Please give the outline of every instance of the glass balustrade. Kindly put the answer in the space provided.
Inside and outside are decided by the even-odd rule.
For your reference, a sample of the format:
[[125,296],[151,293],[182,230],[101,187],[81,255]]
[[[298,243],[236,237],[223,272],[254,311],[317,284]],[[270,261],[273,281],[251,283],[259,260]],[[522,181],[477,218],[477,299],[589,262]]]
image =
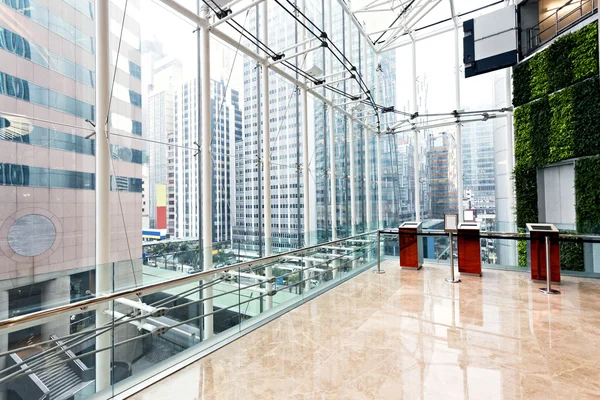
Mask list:
[[[177,364],[181,366],[215,349],[242,334],[373,266],[377,260],[377,234],[366,233],[357,236],[263,258],[239,261],[230,252],[215,248],[170,252],[148,251],[142,260],[131,260],[99,266],[74,276],[66,274],[51,277],[55,284],[41,288],[31,287],[26,297],[8,290],[1,292],[6,311],[0,323],[0,392],[9,397],[11,392],[23,398],[59,398],[68,395],[75,399],[87,397],[97,392],[106,397],[117,394]],[[93,282],[101,271],[109,272],[114,288],[108,293],[93,293]],[[36,308],[14,308],[26,298],[31,299],[34,290],[44,302]],[[72,296],[68,299],[52,298],[52,294],[61,292],[61,284],[69,285]],[[213,269],[205,272],[202,267],[206,256],[212,256]]]

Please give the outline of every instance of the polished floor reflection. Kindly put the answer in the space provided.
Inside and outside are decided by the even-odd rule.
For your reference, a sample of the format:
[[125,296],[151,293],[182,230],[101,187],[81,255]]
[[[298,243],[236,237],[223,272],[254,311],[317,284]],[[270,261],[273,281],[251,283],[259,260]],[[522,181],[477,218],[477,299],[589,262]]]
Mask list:
[[387,273],[380,275],[366,272],[232,343],[133,396],[134,400],[165,399],[522,399],[569,399],[600,398],[600,280],[563,277],[560,295],[550,297],[538,292],[539,283],[532,283],[526,273],[485,270],[482,278],[464,276],[460,284],[450,284],[444,281],[449,269],[438,266],[426,266],[420,271],[401,270],[394,261],[387,261],[381,265]]

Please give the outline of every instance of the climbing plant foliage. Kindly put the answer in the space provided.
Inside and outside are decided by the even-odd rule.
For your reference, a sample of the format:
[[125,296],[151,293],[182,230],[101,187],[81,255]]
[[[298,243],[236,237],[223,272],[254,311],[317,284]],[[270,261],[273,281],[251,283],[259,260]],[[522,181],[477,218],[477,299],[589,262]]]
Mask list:
[[600,234],[600,156],[580,159],[576,164],[575,171],[576,218],[578,231],[590,234]]
[[598,23],[594,22],[575,32],[562,36],[554,42],[547,49],[536,54],[513,68],[513,105],[516,107],[520,106],[598,74]]

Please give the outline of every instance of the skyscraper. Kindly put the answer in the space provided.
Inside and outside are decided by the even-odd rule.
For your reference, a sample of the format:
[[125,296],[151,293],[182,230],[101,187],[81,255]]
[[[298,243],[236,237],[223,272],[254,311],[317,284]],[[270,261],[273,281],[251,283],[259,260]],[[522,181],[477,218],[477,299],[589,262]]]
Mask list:
[[[169,212],[169,224],[173,225],[175,238],[197,238],[200,233],[199,216],[201,212],[199,205],[198,165],[199,161],[197,142],[200,123],[198,119],[198,89],[197,78],[179,83],[174,93],[174,127],[173,148],[169,152],[168,160],[169,168],[168,190],[169,196],[169,209],[173,201],[174,213]],[[213,222],[213,244],[230,242],[234,215],[231,201],[235,194],[232,171],[233,157],[232,144],[241,137],[241,126],[242,114],[239,104],[239,92],[228,87],[224,81],[211,81],[211,125],[212,141],[211,145],[212,187],[202,189],[212,191]]]
[[[95,267],[95,140],[107,140],[92,135],[94,125],[104,123],[95,119],[95,19],[93,2],[86,1],[0,1],[0,157],[0,272],[3,286],[0,292],[7,296],[1,303],[8,306],[9,316],[66,303],[86,294],[81,291],[71,289],[71,283],[85,278],[89,289]],[[141,206],[142,146],[140,141],[132,139],[142,135],[141,54],[139,22],[130,21],[125,28],[121,50],[117,57],[117,47],[111,48],[110,54],[115,76],[110,107],[111,192],[110,199],[112,240],[110,244],[110,261],[115,262],[139,258],[141,254]],[[127,285],[139,274],[141,266],[131,261],[126,268],[115,268],[115,286]],[[122,3],[111,3],[111,41],[118,44],[123,11]],[[43,326],[43,335],[69,333],[69,323]],[[129,0],[128,13],[139,11],[139,0]],[[29,292],[39,294],[23,299],[21,294]]]
[[[260,124],[261,110],[257,100],[261,98],[260,69],[255,62],[245,58],[243,71],[244,85],[244,111],[243,134],[236,142],[236,225],[234,231],[234,246],[257,252],[262,244],[260,232],[264,230],[264,212],[271,212],[273,251],[298,247],[299,234],[303,231],[304,214],[301,205],[298,209],[299,197],[303,196],[302,179],[298,185],[298,160],[302,160],[302,150],[301,123],[298,92],[295,86],[285,80],[270,74],[269,80],[270,100],[269,111],[271,142],[271,210],[261,210],[264,203],[259,170],[261,167],[263,128]],[[268,45],[275,49],[283,49],[296,42],[296,24],[289,24],[288,15],[281,7],[269,2],[269,32]],[[258,31],[256,12],[248,14],[246,26],[250,32]],[[316,8],[309,8],[311,16]]]
[[435,133],[429,133],[427,145],[427,174],[430,208],[429,219],[443,219],[445,213],[458,213],[457,201],[456,168],[455,164],[456,156],[455,138],[453,133],[446,132],[439,132]]
[[487,214],[490,215],[495,215],[495,176],[493,124],[492,121],[478,122],[463,124],[462,131],[463,182],[463,187],[465,191],[464,197],[466,202],[465,209],[474,209],[477,215]]
[[181,61],[164,55],[161,42],[155,41],[143,41],[142,46],[142,57],[143,69],[148,72],[143,77],[143,93],[145,104],[143,112],[144,118],[144,137],[150,140],[144,143],[148,174],[145,184],[144,202],[146,200],[145,209],[148,213],[148,226],[144,226],[144,230],[153,229],[148,233],[161,233],[167,231],[170,235],[174,235],[174,208],[169,203],[174,199],[174,192],[167,193],[167,187],[169,175],[172,171],[173,165],[168,163],[168,154],[173,150],[167,143],[173,142],[174,130],[173,102],[175,86],[180,83],[182,71]]

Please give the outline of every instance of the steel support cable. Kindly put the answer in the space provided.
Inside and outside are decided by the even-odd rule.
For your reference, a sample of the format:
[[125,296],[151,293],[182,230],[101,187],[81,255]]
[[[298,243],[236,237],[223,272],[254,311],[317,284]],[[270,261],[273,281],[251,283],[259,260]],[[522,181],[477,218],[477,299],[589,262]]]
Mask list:
[[[117,327],[131,322],[148,318],[152,314],[148,314],[135,316],[136,311],[133,311],[116,319],[108,325],[91,328],[88,330],[69,335],[58,339],[63,341],[63,346],[69,346],[66,350],[52,355],[51,357],[44,357],[44,361],[54,358],[75,346],[84,342],[92,339]],[[31,367],[31,362],[36,360],[42,356],[48,353],[52,350],[58,349],[58,346],[54,346],[23,361],[1,371],[0,374],[3,374],[21,365],[26,364]],[[30,348],[37,347],[44,344],[54,344],[55,340],[49,340],[47,341],[24,347],[17,349],[20,351]],[[208,284],[202,286],[202,288],[214,285],[223,279],[219,278]],[[8,352],[0,353],[0,357],[16,352],[13,350]],[[93,332],[97,332],[94,335],[90,336]],[[199,290],[199,288],[195,288],[192,290]],[[127,320],[121,321],[127,318]],[[34,366],[39,364],[38,362]]]
[[[80,301],[67,306],[57,307],[55,313],[63,313],[69,311],[74,311],[83,307],[91,306],[97,308],[99,304],[114,301],[122,297],[126,297],[145,290],[164,286],[164,284],[157,285],[152,284],[147,286],[136,288],[132,288],[116,293],[111,296],[110,294],[105,294],[106,298],[102,299],[92,299],[88,301]],[[338,243],[346,242],[357,238],[372,235],[372,233],[364,233],[355,236],[343,239],[331,241],[317,246],[309,246],[301,251],[284,252],[278,255],[268,257],[262,260],[255,260],[258,262],[263,262],[268,263],[284,257],[315,250],[324,245],[334,245]],[[225,267],[218,268],[210,274],[221,272],[245,268],[251,268],[253,265],[247,262]],[[176,281],[185,283],[192,280],[184,277],[178,278],[164,283],[174,285]],[[8,327],[12,326],[12,319],[2,321]],[[33,320],[29,317],[27,320],[14,322],[18,324]],[[36,314],[44,314],[39,312],[33,314],[34,319],[41,318]],[[102,328],[94,328],[93,330],[97,330]]]
[[[319,27],[309,18],[293,3],[289,0],[286,0],[288,4],[290,4],[296,11],[299,14],[304,18],[304,21],[299,21],[306,29],[306,25],[302,22],[307,21],[316,28],[319,32],[323,33],[324,31]],[[278,4],[280,3],[276,0],[275,0]]]
[[[88,334],[98,330],[107,328],[109,326],[105,325],[100,327],[95,327],[83,330],[82,331],[67,335],[59,339],[63,340],[68,339],[79,338],[80,336]],[[29,349],[37,347],[48,344],[55,344],[55,341],[52,339],[40,342],[30,345],[18,348],[17,350],[20,351]],[[9,355],[15,352],[15,350],[8,350],[10,351],[1,352],[0,357],[5,357],[3,356]],[[117,321],[123,318],[127,316],[123,316],[117,320]],[[6,370],[1,370],[0,373],[1,374]],[[112,322],[110,326],[114,326]],[[49,348],[45,350],[50,350]],[[29,358],[33,358],[33,356]]]
[[[278,57],[280,55],[270,48],[254,35],[242,26],[236,21],[233,19],[226,22],[229,26],[237,32],[255,45],[256,45],[258,49],[268,54],[270,53],[269,57],[274,58]],[[288,61],[283,61],[282,64],[293,70],[301,75],[306,79],[310,80],[313,83],[319,82],[316,79],[304,71],[295,66]],[[216,12],[211,6],[207,4],[214,12]],[[232,25],[234,22],[237,26]],[[206,0],[202,1],[206,4]]]
[[[345,56],[334,43],[328,35],[325,40],[330,43],[333,47],[351,67],[350,69],[343,60],[341,60],[329,46],[327,46],[332,55],[334,55],[342,65],[354,78],[362,91],[369,97],[370,97],[368,88],[357,69],[355,67]],[[321,35],[315,34],[311,29],[307,27],[303,20],[293,13],[286,7],[281,4],[278,0],[274,1],[279,5],[300,24],[314,36],[318,39],[324,42],[322,34],[325,33],[294,4],[289,0],[285,1],[292,6],[294,10],[319,31]],[[351,98],[354,96],[346,96]]]
[[[204,298],[183,304],[170,307],[168,311],[173,310],[180,308],[189,306],[207,300],[215,299],[229,294],[235,293],[241,290],[245,290],[251,288],[262,285],[264,282],[260,281],[260,282],[235,289],[228,291],[222,292],[219,294],[208,297],[204,297]],[[223,282],[227,284],[227,281]],[[260,267],[263,268],[265,267]]]
[[[430,24],[414,29],[413,31],[416,32],[447,22],[452,21],[455,17],[459,18],[484,9],[497,5],[502,4],[506,2],[506,0],[501,0],[494,2],[478,8],[462,13],[458,14],[454,17],[447,18]],[[404,33],[401,37],[406,35],[409,33]]]
[[[221,119],[221,115],[229,86],[234,69],[238,54],[239,54],[239,48],[242,40],[242,36],[240,33],[240,37],[238,41],[237,46],[235,50],[234,56],[225,87],[224,94],[223,96],[217,112],[217,121],[216,126],[219,126]],[[248,9],[245,15],[243,23],[242,28],[244,28],[250,11],[250,9]],[[214,137],[211,137],[211,148],[214,143]]]
[[[249,39],[248,37],[245,37],[249,40],[254,40],[253,44],[255,44],[261,50],[268,54],[269,53],[273,54],[269,57],[275,57],[279,56],[279,54],[275,52],[275,51],[268,47],[268,45],[263,42],[257,37],[241,26],[238,22],[233,19],[227,21],[227,24],[232,27],[232,28],[238,30],[231,24],[234,23],[244,32],[245,32],[250,35],[253,39]],[[243,32],[237,31],[241,34]]]
[[136,336],[136,337],[128,339],[104,348],[95,350],[75,356],[76,357],[69,357],[69,359],[64,359],[61,361],[53,363],[38,369],[34,369],[28,366],[28,369],[19,371],[16,374],[14,373],[9,376],[0,379],[0,384],[3,384],[22,376],[27,376],[33,374],[37,374],[39,371],[48,370],[61,366],[74,360],[76,360],[98,353],[110,350],[115,348],[121,345],[144,338],[153,334],[153,332],[148,332],[148,333]]
[[[105,138],[108,143],[109,151],[111,147],[110,135],[108,134],[109,120],[114,92],[115,83],[118,70],[118,64],[123,38],[123,34],[129,0],[125,0],[123,15],[120,31],[116,57],[108,104],[104,131],[105,133]],[[137,286],[137,279],[134,266],[127,226],[123,210],[123,206],[120,191],[116,179],[117,174],[114,163],[114,159],[111,154],[110,159],[114,178],[115,176],[115,188],[117,195],[123,229],[124,230],[127,247],[134,285]],[[100,138],[96,136],[96,140],[100,140]],[[114,263],[110,263],[114,266]],[[114,276],[114,270],[113,272],[113,278]],[[112,178],[110,182],[112,183]]]
[[[317,276],[323,275],[329,272],[341,269],[342,268],[346,266],[344,265],[340,265],[342,266],[329,267],[320,271],[312,271],[313,276],[312,274],[311,276],[304,279],[298,281],[291,285],[286,286],[288,287],[293,287],[301,284],[309,280],[312,280]],[[357,261],[360,257],[360,256],[350,260],[346,260],[345,263],[351,263]]]
[[282,64],[293,70],[298,73],[304,78],[308,80],[312,83],[316,85],[319,81],[315,78],[309,74],[293,64],[289,61],[283,61]]
[[258,47],[258,49],[266,53],[271,53],[276,56],[277,54],[273,52],[270,48],[266,47],[260,40],[246,30],[244,29],[241,30],[235,26],[229,21],[225,22],[233,29],[245,38],[251,42]]
[[[241,296],[241,290],[246,290],[250,288],[262,285],[266,282],[262,281],[255,284],[249,285],[228,291],[222,293],[218,295],[214,295],[214,296],[192,301],[184,304],[174,306],[168,309],[169,311],[190,306],[199,303],[203,301],[212,299],[226,295],[236,293],[240,293]],[[282,275],[278,276],[277,278],[281,277],[285,277],[295,273],[293,270],[292,272]],[[303,272],[306,268],[299,267]],[[278,268],[275,264],[274,268]],[[251,279],[253,278],[248,278]]]
[[[270,53],[274,56],[279,55],[271,49],[265,44],[242,26],[234,19],[226,20],[227,25],[239,33],[254,44],[261,50],[268,54]],[[219,10],[219,13],[216,10],[213,6],[211,6],[207,0],[201,0],[205,5],[210,8],[215,15],[222,13],[224,10],[215,2],[211,0],[216,6]],[[249,37],[245,35],[251,35]],[[235,24],[236,26],[232,25]]]
[[[145,314],[137,316],[132,316],[132,312],[117,319],[116,322],[126,318],[130,318],[117,324],[111,323],[102,327],[93,328],[84,333],[82,332],[75,334],[77,336],[62,344],[68,347],[57,352],[48,357],[43,357],[39,361],[40,353],[26,360],[0,371],[0,374],[3,374],[26,363],[30,370],[51,360],[63,354],[75,346],[83,343],[107,332],[121,325],[130,323],[134,321],[146,319],[153,316],[150,314]],[[202,299],[201,301],[215,298],[241,290],[262,284],[262,281],[260,283],[231,291],[222,293],[211,297]],[[12,379],[16,377],[22,371],[18,371],[0,379],[0,384]],[[168,311],[190,305],[197,302],[191,302],[183,305],[172,307],[167,309]],[[43,369],[48,369],[63,363],[54,363],[56,364],[44,365]],[[223,278],[219,278],[212,281],[215,284],[223,280]],[[46,351],[52,350],[60,348],[56,346]],[[108,348],[117,347],[122,342]],[[6,353],[7,355],[15,352],[14,350]],[[66,362],[75,359],[70,357],[69,360],[63,360]],[[40,346],[39,343],[28,347]],[[94,335],[89,336],[87,335],[95,331]],[[47,342],[55,343],[54,339]],[[32,359],[37,362],[32,363]],[[23,351],[23,348],[18,349]],[[71,344],[74,340],[76,342]]]
[[[356,68],[346,57],[339,49],[331,39],[332,38],[327,37],[327,41],[334,47],[327,47],[330,51],[332,55],[336,58],[349,73],[353,76],[360,88],[370,101],[372,106],[375,108],[375,104],[373,100],[369,90],[361,75]],[[335,49],[341,56],[344,60],[343,61],[333,49]],[[346,64],[350,64],[349,68]]]
[[[416,0],[411,0],[409,4],[402,10],[394,20],[388,27],[388,29],[392,28],[395,23],[404,15],[413,4]],[[378,44],[381,39],[388,31],[387,30],[381,34],[375,41],[372,41],[373,46],[374,45]]]
[[[110,346],[101,349],[97,349],[89,352],[78,355],[67,360],[63,360],[46,366],[39,370],[51,369],[65,364],[73,360],[79,359],[101,352],[110,350],[128,343],[142,339],[146,337],[154,335],[154,330],[114,344]],[[161,327],[160,330],[163,331],[163,334],[172,329],[181,326],[198,319],[217,314],[217,313],[231,309],[253,301],[261,299],[267,296],[272,296],[271,292],[266,294],[262,294],[258,296],[231,306],[225,307],[213,312],[200,315],[167,327]],[[26,376],[39,372],[31,368],[25,371],[19,371],[18,375],[16,376],[7,377],[0,379],[0,384],[5,383],[19,376]],[[294,286],[305,281],[306,279],[301,282],[294,284]],[[318,274],[320,274],[330,271],[328,270]],[[338,269],[339,267],[334,268]]]
[[[285,110],[284,117],[281,121],[278,128],[277,134],[274,141],[274,146],[276,146],[278,142],[282,129],[285,120],[287,120],[287,117],[291,103],[292,97],[293,99],[294,94],[297,94],[298,86],[296,86],[292,91],[290,94],[287,105]],[[306,56],[305,54],[302,64],[303,66],[306,59],[307,54]],[[273,156],[273,154],[271,154],[271,159]],[[285,167],[290,167],[289,165]]]
[[177,294],[170,296],[166,298],[153,303],[147,305],[154,307],[160,307],[172,301],[176,301],[183,296],[187,296],[199,291],[213,286],[222,281],[223,278],[218,278],[209,282]]
[[267,293],[266,294],[262,294],[254,298],[240,302],[237,304],[221,308],[219,310],[204,314],[179,322],[178,323],[168,327],[164,327],[165,332],[171,329],[181,326],[198,319],[214,315],[220,312],[228,310],[235,307],[239,307],[240,305],[248,303],[255,300],[261,299],[264,297],[272,295]]
[[352,95],[346,92],[341,89],[335,87],[328,84],[322,86],[325,87],[329,90],[348,99],[353,100],[355,97]]
[[[299,23],[313,35],[323,41],[322,34],[325,32],[322,30],[310,19],[294,4],[289,0],[285,1],[292,6],[296,12],[302,16],[305,20],[300,19],[285,7],[277,0],[274,1],[278,4],[287,12]],[[326,39],[342,56],[347,63],[351,65],[352,68],[348,68],[344,62],[336,55],[336,57],[343,67],[347,69],[354,78],[362,91],[370,98],[368,87],[365,83],[355,66],[348,60],[343,52],[342,53],[328,35]],[[304,20],[308,22],[316,28],[321,34],[321,35],[317,35],[305,25]],[[335,55],[332,49],[328,47],[331,53]],[[354,96],[346,96],[351,98]]]
[[[236,21],[234,19],[226,21],[226,23],[241,35],[255,44],[258,48],[266,53],[271,53],[271,58],[276,57],[280,55],[270,48],[258,38],[248,31]],[[298,67],[287,61],[283,61],[282,64],[300,75],[314,84],[317,84],[319,81]],[[277,3],[293,17],[296,21],[300,22],[296,16],[280,3],[276,0]],[[202,1],[216,14],[215,8],[208,4],[207,0]],[[322,40],[319,36],[315,35],[312,30],[308,30],[314,35]],[[223,11],[219,6],[219,11]],[[341,63],[342,61],[336,56]],[[232,24],[233,22],[237,27]]]
[[320,35],[325,32],[318,27],[309,19],[292,3],[288,0],[286,0],[297,12],[305,18],[305,21],[308,21],[321,33],[318,35],[315,33],[300,19],[286,7],[277,0],[274,0],[276,4],[277,4],[284,10],[289,14],[301,25],[310,33],[318,39],[323,41],[323,37]]

